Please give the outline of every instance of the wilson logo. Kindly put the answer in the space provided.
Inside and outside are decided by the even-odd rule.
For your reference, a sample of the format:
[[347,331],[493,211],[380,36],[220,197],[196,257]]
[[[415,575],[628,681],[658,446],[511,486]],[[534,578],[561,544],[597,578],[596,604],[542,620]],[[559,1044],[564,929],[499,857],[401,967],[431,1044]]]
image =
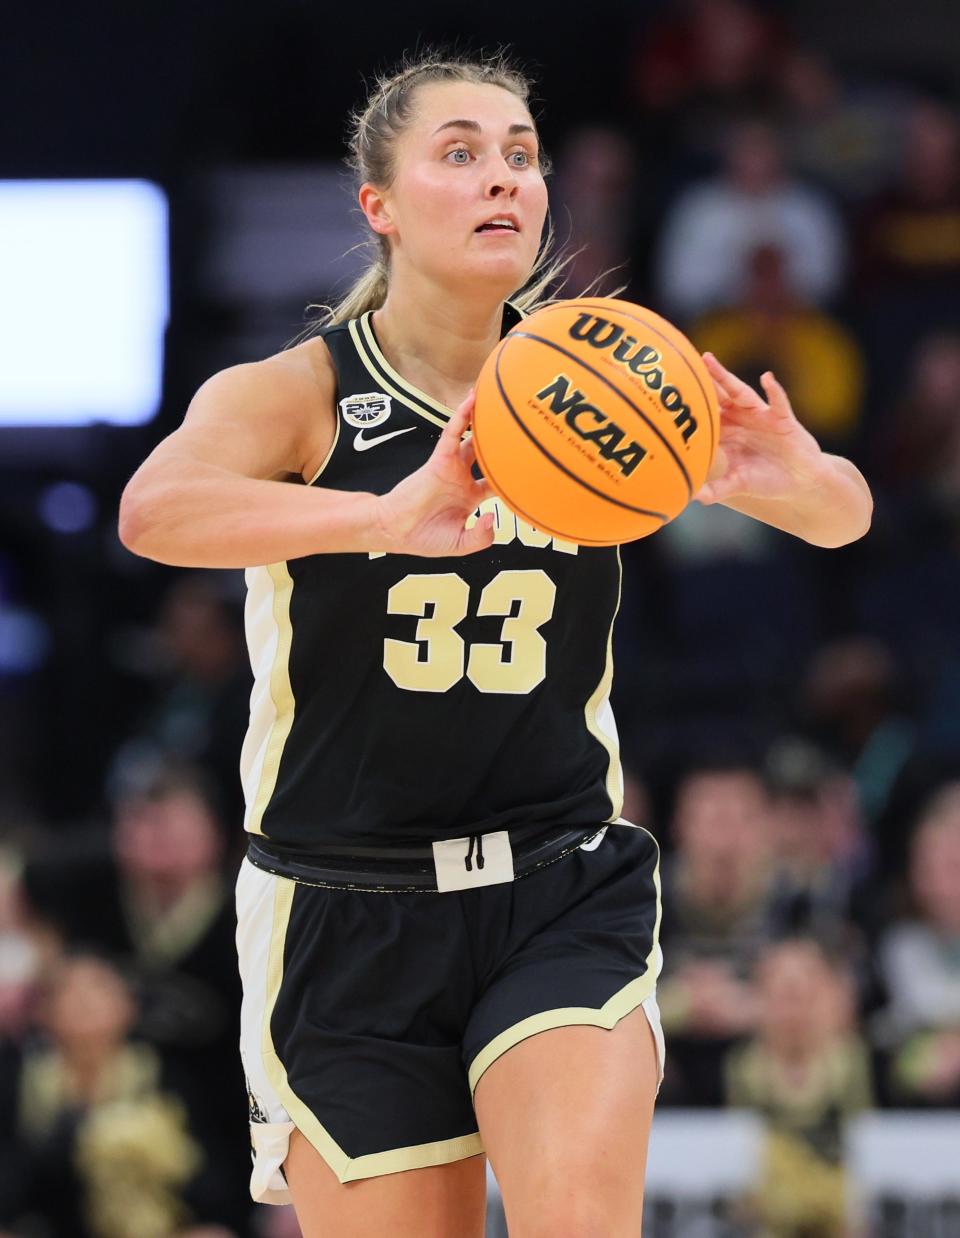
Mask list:
[[585,342],[599,350],[613,349],[613,359],[641,378],[648,388],[657,393],[661,404],[672,417],[685,442],[689,441],[698,429],[698,423],[677,387],[664,383],[662,356],[657,349],[648,344],[640,344],[636,338],[624,333],[624,328],[594,314],[581,313],[568,332],[572,339]]
[[566,423],[580,439],[596,444],[600,455],[615,465],[624,476],[629,476],[646,455],[646,449],[631,439],[624,444],[626,432],[596,406],[588,402],[583,392],[572,387],[571,379],[559,373],[552,382],[535,394],[539,400],[549,400],[550,412],[563,416]]

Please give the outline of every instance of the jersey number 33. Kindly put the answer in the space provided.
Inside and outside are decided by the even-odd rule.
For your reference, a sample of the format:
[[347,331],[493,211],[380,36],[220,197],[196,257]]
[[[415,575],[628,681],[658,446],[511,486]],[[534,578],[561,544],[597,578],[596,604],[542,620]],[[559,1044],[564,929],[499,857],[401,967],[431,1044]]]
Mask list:
[[387,613],[418,617],[414,641],[384,639],[383,669],[401,690],[444,693],[465,677],[483,693],[527,694],[546,678],[546,642],[539,629],[552,618],[556,597],[556,584],[543,570],[502,570],[482,588],[475,613],[477,617],[503,616],[499,642],[476,642],[468,645],[455,628],[469,615],[470,589],[466,580],[454,573],[407,575],[388,590]]

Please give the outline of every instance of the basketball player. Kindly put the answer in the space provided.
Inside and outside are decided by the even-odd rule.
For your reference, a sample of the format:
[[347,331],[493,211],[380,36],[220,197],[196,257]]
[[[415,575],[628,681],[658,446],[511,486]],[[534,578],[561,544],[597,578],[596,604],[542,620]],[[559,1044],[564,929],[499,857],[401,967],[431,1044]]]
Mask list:
[[[620,593],[617,549],[580,547],[543,535],[512,515],[472,473],[471,389],[487,353],[539,291],[535,267],[548,199],[525,80],[501,63],[424,62],[381,82],[353,128],[360,203],[381,255],[320,333],[269,359],[223,370],[200,387],[181,428],[157,447],[129,484],[121,506],[121,538],[131,550],[168,564],[248,569],[247,629],[255,681],[242,767],[250,845],[238,883],[238,943],[245,993],[240,1044],[250,1092],[254,1198],[294,1204],[306,1237],[479,1238],[483,1230],[486,1153],[498,1175],[512,1238],[634,1238],[640,1232],[647,1139],[665,1053],[654,992],[660,966],[658,852],[652,835],[619,819],[623,789],[609,696],[611,631]],[[711,359],[725,419],[720,469],[699,497],[724,503],[822,546],[860,537],[869,523],[870,493],[850,463],[821,454],[772,377],[765,378],[766,403]]]

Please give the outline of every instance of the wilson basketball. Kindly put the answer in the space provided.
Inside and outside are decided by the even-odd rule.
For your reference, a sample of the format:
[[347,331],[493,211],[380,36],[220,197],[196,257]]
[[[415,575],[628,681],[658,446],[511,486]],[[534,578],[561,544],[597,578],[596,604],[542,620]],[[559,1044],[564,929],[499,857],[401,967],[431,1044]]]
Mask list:
[[477,383],[473,429],[479,466],[497,493],[516,514],[543,532],[585,545],[611,545],[647,536],[678,515],[705,481],[718,441],[718,407],[713,383],[698,352],[679,330],[651,311],[625,301],[607,298],[585,298],[549,304],[517,324],[500,342],[485,362]]

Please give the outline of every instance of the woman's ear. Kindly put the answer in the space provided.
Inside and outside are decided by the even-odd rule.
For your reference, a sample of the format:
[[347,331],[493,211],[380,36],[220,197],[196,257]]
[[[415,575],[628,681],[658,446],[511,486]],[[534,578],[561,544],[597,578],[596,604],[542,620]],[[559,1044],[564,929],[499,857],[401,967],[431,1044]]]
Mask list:
[[360,206],[372,230],[380,235],[389,235],[396,231],[382,191],[369,183],[364,183],[360,188],[358,196]]

